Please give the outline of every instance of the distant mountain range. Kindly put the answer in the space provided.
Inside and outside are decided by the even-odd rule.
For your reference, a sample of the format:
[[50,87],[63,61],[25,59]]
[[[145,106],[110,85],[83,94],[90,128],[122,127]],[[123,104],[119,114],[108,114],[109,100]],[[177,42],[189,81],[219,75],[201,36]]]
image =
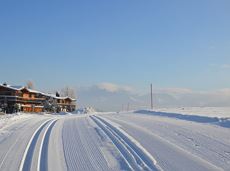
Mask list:
[[[150,108],[150,94],[143,94],[141,95],[134,92],[123,89],[112,90],[103,88],[99,86],[90,86],[92,87],[78,89],[77,93],[78,99],[78,104],[81,106],[91,106],[96,109],[100,109],[102,111],[115,111],[126,110],[128,109],[133,110],[143,108]],[[154,106],[159,107],[202,107],[206,106],[211,107],[221,107],[230,106],[230,94],[222,91],[210,92],[204,92],[186,91],[183,89],[176,89],[176,91],[171,89],[167,89],[163,90],[155,90],[153,95],[154,99]]]

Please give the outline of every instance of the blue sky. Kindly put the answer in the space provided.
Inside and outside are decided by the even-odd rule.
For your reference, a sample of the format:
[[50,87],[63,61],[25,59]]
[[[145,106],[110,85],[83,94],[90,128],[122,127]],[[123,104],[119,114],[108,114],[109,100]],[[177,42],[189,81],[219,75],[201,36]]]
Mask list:
[[169,1],[165,0],[103,0],[49,1],[45,0],[33,1],[0,0],[0,7],[0,82],[6,81],[12,84],[23,84],[28,80],[33,80],[38,88],[46,90],[58,88],[68,85],[75,86],[89,86],[105,82],[136,87],[141,91],[147,89],[151,81],[155,87],[161,88],[176,87],[207,91],[226,88],[230,88],[230,0],[194,0],[190,1],[180,0]]

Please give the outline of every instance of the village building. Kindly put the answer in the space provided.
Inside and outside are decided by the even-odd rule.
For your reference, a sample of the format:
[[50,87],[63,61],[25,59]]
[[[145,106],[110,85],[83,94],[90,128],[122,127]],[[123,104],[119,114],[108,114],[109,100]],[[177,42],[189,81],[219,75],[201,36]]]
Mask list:
[[[4,84],[0,84],[0,108],[5,111],[3,112],[10,113],[14,113],[19,111],[26,112],[35,112],[35,113],[48,111],[51,112],[62,112],[60,111],[70,112],[74,111],[76,108],[76,100],[72,98],[68,97],[62,97],[51,94],[47,94],[39,91],[28,89],[27,87],[21,86],[12,86],[6,84],[6,83]],[[55,109],[56,110],[52,110],[50,109]],[[49,100],[52,99],[52,101]],[[48,105],[49,107],[46,106]]]
[[66,96],[68,97],[60,97],[60,95],[59,94],[53,95],[55,94],[42,94],[42,96],[47,100],[45,101],[56,105],[57,107],[57,112],[71,112],[76,110],[76,99],[74,99],[70,97]]

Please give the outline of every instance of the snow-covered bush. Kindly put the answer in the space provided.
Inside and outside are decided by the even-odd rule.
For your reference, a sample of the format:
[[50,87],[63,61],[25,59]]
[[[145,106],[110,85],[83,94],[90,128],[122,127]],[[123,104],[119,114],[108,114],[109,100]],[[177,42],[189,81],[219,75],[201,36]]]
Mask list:
[[46,99],[43,104],[44,106],[44,108],[43,108],[45,112],[52,112],[53,113],[60,112],[60,108],[57,103],[57,100],[51,97],[50,97]]

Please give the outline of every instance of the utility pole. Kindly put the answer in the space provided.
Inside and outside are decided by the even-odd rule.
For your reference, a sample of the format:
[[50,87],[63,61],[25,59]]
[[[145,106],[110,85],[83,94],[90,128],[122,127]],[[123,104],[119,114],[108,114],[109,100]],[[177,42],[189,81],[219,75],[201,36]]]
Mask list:
[[153,87],[151,83],[150,87],[151,91],[151,108],[153,111]]
[[128,102],[127,107],[127,111],[129,111],[130,105]]

